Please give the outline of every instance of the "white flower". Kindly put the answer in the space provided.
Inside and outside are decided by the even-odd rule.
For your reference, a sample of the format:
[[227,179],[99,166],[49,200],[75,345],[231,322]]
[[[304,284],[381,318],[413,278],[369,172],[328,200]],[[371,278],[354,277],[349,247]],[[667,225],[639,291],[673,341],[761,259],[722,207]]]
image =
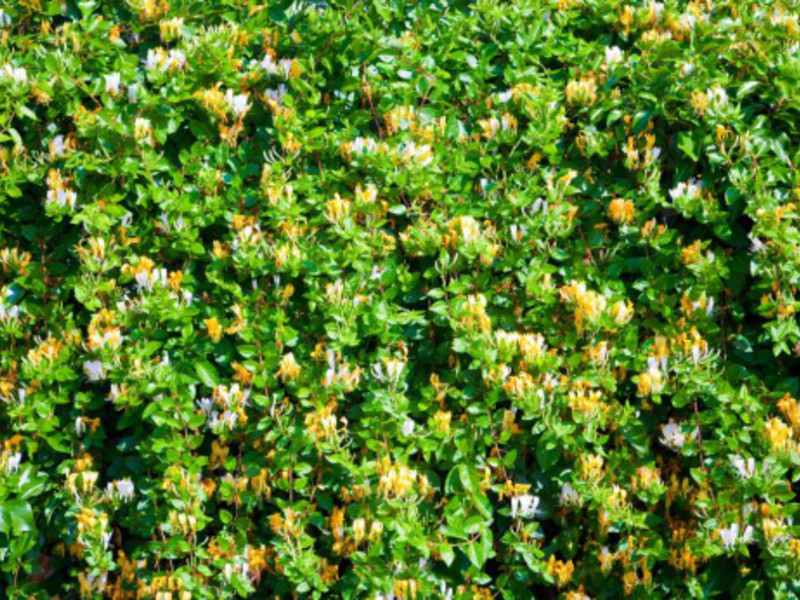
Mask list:
[[351,149],[353,154],[360,155],[366,153],[371,153],[377,149],[377,144],[374,139],[370,138],[357,137],[353,141],[351,145]]
[[741,456],[737,455],[732,460],[733,465],[741,479],[749,479],[755,475],[756,467],[755,459],[751,457],[746,459]]
[[402,431],[403,435],[407,437],[412,435],[415,429],[415,422],[410,419],[406,419],[402,427]]
[[399,359],[398,358],[383,358],[383,364],[379,363],[374,364],[372,368],[372,373],[376,380],[395,384],[399,382],[406,363]]
[[200,409],[202,413],[208,417],[211,413],[213,407],[213,403],[212,399],[208,397],[204,397],[197,401],[198,408]]
[[161,48],[149,49],[145,62],[145,68],[151,71],[157,69],[161,71],[184,69],[187,65],[186,55],[182,50],[173,49],[168,52]]
[[748,236],[751,242],[750,249],[750,253],[765,253],[768,249],[767,245],[762,242],[758,237],[755,237],[751,234]]
[[730,551],[734,548],[738,539],[739,529],[739,525],[735,523],[728,528],[720,529],[719,533],[725,550]]
[[61,156],[66,153],[66,146],[64,142],[64,135],[59,134],[51,141],[50,146],[50,151],[53,157]]
[[681,68],[681,76],[686,77],[693,71],[694,67],[694,65],[690,62],[686,62]]
[[8,474],[17,473],[22,459],[22,454],[19,452],[12,454],[8,455],[5,462],[5,469]]
[[187,66],[187,62],[185,54],[183,51],[175,49],[169,51],[166,62],[166,67],[169,69],[183,69]]
[[502,363],[497,369],[497,373],[500,379],[500,381],[505,382],[512,373],[512,369],[508,366]]
[[86,425],[83,417],[78,416],[75,421],[75,427],[76,435],[80,436],[84,433],[86,429]]
[[118,94],[120,90],[120,73],[116,72],[104,76],[105,80],[105,91],[113,96]]
[[745,543],[749,543],[752,541],[753,531],[754,531],[752,526],[748,525],[745,529],[742,535],[741,540],[741,541]]
[[86,361],[83,365],[84,370],[86,374],[90,381],[99,381],[105,379],[105,373],[102,365],[100,361]]
[[653,356],[648,356],[647,361],[648,368],[648,372],[652,374],[659,372],[659,363],[657,358]]
[[132,104],[136,103],[138,90],[140,85],[133,83],[128,88],[128,102]]
[[536,213],[540,212],[544,213],[548,212],[549,207],[548,202],[543,199],[542,197],[538,197],[534,202],[531,208],[531,213]]
[[607,67],[621,62],[624,60],[623,52],[620,48],[616,46],[610,47],[605,47],[605,63]]
[[685,436],[681,431],[680,426],[671,419],[667,424],[662,425],[662,436],[660,440],[662,444],[675,451],[678,451],[683,448],[685,441]]
[[268,99],[272,101],[276,104],[280,105],[287,92],[286,84],[280,83],[276,90],[269,89],[265,90],[264,94]]
[[651,1],[649,5],[649,10],[654,19],[656,20],[660,19],[664,9],[664,3]]
[[444,581],[440,581],[440,593],[442,600],[452,600],[454,592],[452,588],[448,587]]
[[263,70],[269,74],[276,74],[278,71],[277,64],[274,60],[270,54],[266,54],[259,65]]
[[234,95],[232,90],[228,89],[224,98],[234,114],[238,117],[244,115],[250,108],[250,104],[247,102],[248,98],[248,94],[238,94]]
[[513,97],[513,93],[510,89],[505,92],[502,92],[497,94],[497,98],[500,103],[506,103]]
[[706,313],[709,317],[714,312],[715,302],[714,298],[712,297],[707,298]]
[[509,231],[511,235],[511,241],[518,243],[523,239],[527,232],[527,227],[524,225],[511,224],[509,227]]
[[4,78],[8,78],[21,85],[27,83],[27,73],[26,69],[21,67],[17,68],[12,67],[9,63],[5,63],[0,71],[0,73]]
[[536,514],[540,501],[539,497],[528,494],[522,494],[524,495],[516,496],[511,498],[511,514],[512,518],[533,518]]
[[12,23],[11,17],[2,9],[0,9],[0,27],[10,27]]
[[166,286],[168,281],[168,276],[165,268],[159,268],[148,271],[144,270],[136,273],[135,278],[138,290],[144,290],[151,291],[156,284]]
[[728,97],[726,92],[719,84],[715,84],[707,90],[709,105],[716,108],[724,107],[728,102]]
[[418,146],[411,141],[408,141],[402,146],[401,151],[402,159],[406,162],[414,161],[418,166],[423,167],[427,166],[434,160],[430,145],[422,145]]
[[696,20],[693,14],[688,13],[684,13],[679,16],[678,22],[681,29],[686,30],[692,30],[695,26]]
[[163,51],[159,51],[156,49],[149,49],[145,62],[145,66],[146,70],[150,71],[160,67],[163,63],[164,58]]
[[580,501],[580,497],[578,493],[569,483],[565,483],[562,487],[559,500],[562,506],[577,506]]
[[116,490],[120,498],[124,501],[128,501],[134,498],[134,494],[135,488],[133,482],[129,479],[123,479],[115,482]]
[[223,414],[223,420],[224,424],[229,428],[227,429],[233,430],[238,422],[239,414],[235,412],[227,410]]
[[687,181],[679,183],[673,188],[669,192],[672,199],[676,200],[681,198],[692,199],[699,197],[702,192],[703,183],[699,179],[692,178]]
[[691,357],[694,364],[697,365],[701,360],[706,358],[710,356],[711,352],[707,347],[703,347],[697,343],[693,343],[691,350]]
[[75,207],[77,200],[77,195],[75,191],[70,189],[49,189],[46,198],[46,203],[50,205],[56,205],[61,208],[68,207],[72,209]]
[[[20,312],[20,307],[17,305],[7,306],[4,300],[0,298],[0,322],[7,322],[11,320],[15,320],[19,318]],[[11,289],[8,289],[5,294],[8,299],[12,294]]]
[[145,143],[150,143],[152,139],[152,126],[150,120],[136,116],[134,123],[134,138],[138,141]]

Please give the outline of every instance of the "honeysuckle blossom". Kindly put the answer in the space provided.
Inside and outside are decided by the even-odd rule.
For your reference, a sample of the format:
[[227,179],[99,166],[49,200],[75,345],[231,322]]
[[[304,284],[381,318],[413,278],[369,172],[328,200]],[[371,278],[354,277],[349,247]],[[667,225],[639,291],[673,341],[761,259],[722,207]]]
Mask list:
[[754,457],[743,458],[739,454],[732,459],[732,463],[739,477],[744,480],[752,478],[756,472],[756,465]]
[[64,141],[65,139],[63,135],[59,134],[54,137],[49,146],[51,154],[55,157],[63,156],[66,152],[67,148]]
[[105,82],[105,92],[113,96],[119,94],[120,90],[120,83],[121,77],[120,73],[116,72],[104,76]]
[[19,452],[6,455],[4,453],[2,463],[6,473],[10,475],[18,472],[22,459],[22,454]]
[[669,422],[661,427],[662,435],[660,440],[662,444],[675,451],[679,451],[684,447],[686,435],[682,433],[680,425],[671,420]]
[[680,182],[674,187],[669,192],[672,199],[675,200],[682,198],[691,199],[697,198],[701,195],[703,187],[702,181],[692,178],[684,182]]
[[237,117],[241,117],[249,111],[250,107],[247,94],[235,94],[230,89],[226,91],[225,99],[234,115]]
[[14,67],[6,62],[0,69],[0,77],[7,79],[9,79],[15,83],[20,85],[27,84],[28,80],[27,71],[24,67]]
[[408,140],[400,149],[399,154],[404,163],[414,162],[419,167],[425,167],[430,165],[433,160],[433,155],[429,145],[418,145]]
[[724,88],[720,84],[715,84],[706,91],[710,107],[721,108],[727,105],[728,101],[728,97]]
[[798,384],[800,285],[800,141],[793,126],[800,59],[800,20],[789,3],[753,7],[696,0],[678,3],[557,0],[550,2],[252,2],[180,3],[158,0],[54,3],[6,2],[0,12],[0,285],[0,539],[0,590],[72,598],[378,597],[405,600],[542,596],[571,599],[756,594],[792,598],[800,557],[793,493],[800,442]]
[[748,543],[752,540],[753,528],[751,525],[746,526],[740,537],[739,535],[740,527],[736,522],[729,526],[731,527],[719,529],[719,533],[724,549],[729,552],[732,551],[739,542],[744,543]]
[[406,363],[397,358],[385,357],[381,363],[375,363],[372,367],[372,372],[373,376],[376,380],[393,384],[397,384],[400,380]]
[[577,491],[568,483],[564,483],[561,489],[559,497],[559,501],[562,506],[578,506],[580,503],[580,497]]
[[149,71],[171,71],[182,70],[187,67],[186,55],[182,50],[176,49],[165,50],[164,48],[153,48],[148,51],[145,63],[145,68]]
[[623,52],[619,47],[615,46],[607,47],[604,49],[605,54],[605,62],[606,68],[616,64],[620,63],[624,60],[624,56]]
[[107,483],[106,495],[112,498],[117,498],[124,502],[128,502],[134,498],[135,491],[135,487],[131,479],[127,478]]
[[510,500],[511,504],[511,514],[512,518],[520,518],[527,519],[535,517],[537,512],[540,501],[539,497],[528,494],[523,494],[518,496],[512,496]]
[[103,367],[101,362],[97,361],[86,361],[83,365],[84,371],[90,381],[99,381],[105,379],[105,371]]
[[296,68],[293,60],[289,59],[281,59],[276,62],[271,54],[267,53],[259,64],[259,67],[264,70],[267,74],[274,75],[279,75],[287,79],[292,76],[293,70]]

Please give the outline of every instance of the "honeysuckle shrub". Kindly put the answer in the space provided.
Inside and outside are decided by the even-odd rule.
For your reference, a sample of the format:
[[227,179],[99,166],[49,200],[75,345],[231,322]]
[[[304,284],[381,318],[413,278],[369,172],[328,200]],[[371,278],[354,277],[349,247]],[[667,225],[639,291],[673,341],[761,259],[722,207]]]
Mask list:
[[179,599],[237,597],[453,598],[792,597],[800,587],[800,528],[795,522],[800,461],[800,331],[798,327],[800,151],[800,24],[792,5],[775,2],[620,2],[612,0],[289,2],[154,0],[75,2],[17,0],[0,10],[0,584],[14,598],[87,597]]

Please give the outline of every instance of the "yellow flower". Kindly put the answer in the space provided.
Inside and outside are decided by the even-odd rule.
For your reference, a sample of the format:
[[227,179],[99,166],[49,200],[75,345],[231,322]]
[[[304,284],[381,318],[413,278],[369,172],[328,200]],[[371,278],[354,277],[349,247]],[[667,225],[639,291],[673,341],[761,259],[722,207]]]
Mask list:
[[765,434],[770,444],[773,451],[783,450],[787,449],[793,436],[791,428],[779,418],[775,417],[767,421],[765,429]]
[[351,202],[345,199],[342,199],[339,194],[336,194],[333,199],[327,201],[325,215],[328,220],[334,223],[339,223],[350,214]]
[[697,240],[690,245],[681,249],[681,257],[683,264],[692,264],[696,262],[700,259],[701,253],[701,242]]
[[557,586],[560,588],[570,582],[574,571],[574,563],[570,560],[566,561],[556,560],[555,555],[551,555],[547,564],[547,570],[549,575],[556,577]]
[[800,405],[797,400],[792,397],[789,393],[786,393],[782,399],[778,401],[778,407],[781,412],[790,422],[794,430],[800,430]]
[[614,556],[609,550],[606,546],[603,546],[598,554],[598,559],[600,563],[602,572],[606,574],[610,571],[613,565]]
[[209,462],[209,468],[214,469],[222,467],[229,453],[229,447],[225,443],[214,440],[212,443],[212,453]]
[[294,353],[288,353],[282,357],[277,374],[285,383],[288,380],[293,381],[297,379],[300,375],[302,368],[297,362],[293,354]]
[[452,413],[448,411],[444,411],[440,409],[434,416],[433,419],[434,427],[442,433],[448,433],[450,429],[450,425]]
[[203,320],[206,327],[208,336],[216,343],[220,341],[223,335],[223,331],[216,317]]
[[647,489],[662,484],[660,476],[660,470],[657,468],[643,466],[637,468],[636,475],[632,477],[632,484],[635,489]]
[[357,544],[366,538],[366,520],[362,518],[358,518],[353,521],[352,527],[353,529],[353,536]]
[[708,108],[709,102],[708,96],[704,93],[700,91],[693,91],[691,97],[690,102],[693,109],[695,113],[699,116],[703,116]]
[[374,521],[370,527],[370,531],[368,537],[369,541],[374,542],[379,541],[382,535],[384,527],[382,522],[378,521]]
[[384,469],[380,478],[378,489],[387,499],[394,498],[400,498],[408,496],[412,491],[420,479],[418,473],[414,470],[400,464],[392,464],[385,459],[381,465],[388,467]]
[[633,220],[634,214],[634,205],[632,201],[620,198],[615,198],[610,203],[607,214],[612,221],[617,224],[626,224]]
[[308,435],[312,437],[316,441],[322,440],[331,441],[337,437],[337,420],[335,412],[337,402],[333,401],[327,404],[324,408],[306,415],[305,422]]
[[597,86],[594,77],[590,75],[578,80],[574,80],[569,82],[566,88],[566,96],[568,104],[572,105],[575,104],[583,106],[589,106],[595,103],[597,99]]
[[596,481],[602,478],[604,462],[602,457],[598,455],[581,456],[581,475],[584,480],[591,481]]
[[394,596],[400,600],[405,600],[414,599],[417,597],[418,585],[417,581],[412,579],[408,579],[404,580],[394,580],[393,587]]

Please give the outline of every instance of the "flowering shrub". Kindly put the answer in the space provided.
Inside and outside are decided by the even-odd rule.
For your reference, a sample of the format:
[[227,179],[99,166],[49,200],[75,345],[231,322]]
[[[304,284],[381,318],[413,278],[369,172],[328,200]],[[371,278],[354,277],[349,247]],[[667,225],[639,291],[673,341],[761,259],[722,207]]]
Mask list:
[[800,462],[800,233],[798,229],[800,24],[788,3],[446,0],[349,2],[220,0],[18,1],[0,11],[0,579],[10,597],[206,598],[241,597],[453,598],[792,597],[800,588],[800,524],[794,523]]

